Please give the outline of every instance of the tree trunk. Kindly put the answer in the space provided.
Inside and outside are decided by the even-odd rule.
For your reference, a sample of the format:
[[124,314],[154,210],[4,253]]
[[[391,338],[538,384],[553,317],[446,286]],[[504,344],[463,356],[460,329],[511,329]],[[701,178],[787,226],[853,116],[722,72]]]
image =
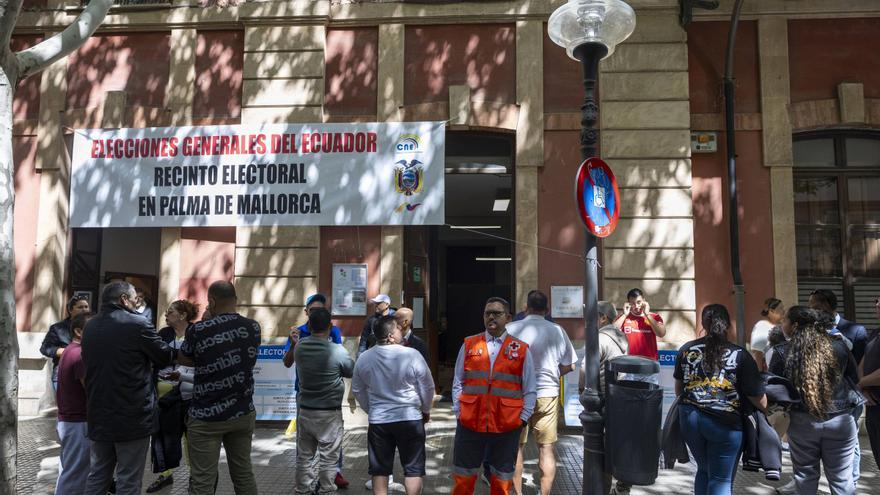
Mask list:
[[0,385],[2,389],[0,396],[0,493],[15,494],[16,476],[17,434],[18,366],[19,352],[15,320],[15,272],[13,238],[14,168],[12,148],[12,110],[14,89],[17,82],[17,75],[14,68],[10,69],[8,59],[0,61]]
[[15,320],[15,275],[13,229],[14,183],[14,165],[12,149],[13,99],[15,88],[19,80],[42,70],[54,62],[63,58],[83,44],[101,24],[113,4],[113,0],[91,0],[74,22],[61,32],[24,51],[14,54],[9,49],[9,41],[20,11],[22,0],[0,0],[0,388],[3,392],[0,396],[0,494],[15,494],[16,476],[17,437],[18,367],[19,351]]

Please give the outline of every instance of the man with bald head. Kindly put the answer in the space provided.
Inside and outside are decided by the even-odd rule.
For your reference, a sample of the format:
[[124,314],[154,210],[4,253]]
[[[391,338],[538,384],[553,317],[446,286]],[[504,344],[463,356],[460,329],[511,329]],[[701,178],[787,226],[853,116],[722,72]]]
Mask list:
[[396,321],[401,330],[403,337],[402,345],[417,350],[422,356],[427,364],[429,362],[427,345],[423,340],[414,334],[412,330],[413,312],[410,308],[403,307],[398,309],[394,315]]
[[224,449],[235,491],[239,495],[256,495],[257,487],[251,465],[251,450],[255,421],[255,408],[253,403],[254,381],[253,372],[261,339],[261,328],[258,323],[238,313],[235,287],[225,280],[212,283],[208,290],[208,309],[213,318],[201,321],[189,327],[177,362],[195,367],[193,396],[187,418],[187,446],[191,471],[189,493],[193,495],[213,495],[221,445]]

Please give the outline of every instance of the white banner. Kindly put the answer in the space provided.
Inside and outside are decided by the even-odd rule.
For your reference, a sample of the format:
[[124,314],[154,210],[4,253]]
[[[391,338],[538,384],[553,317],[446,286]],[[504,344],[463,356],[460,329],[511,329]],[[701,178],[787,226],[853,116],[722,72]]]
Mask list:
[[331,124],[284,124],[76,130],[72,161],[70,227],[136,227],[276,225],[436,225],[444,223],[444,176],[445,130],[443,122],[411,122],[403,123]]

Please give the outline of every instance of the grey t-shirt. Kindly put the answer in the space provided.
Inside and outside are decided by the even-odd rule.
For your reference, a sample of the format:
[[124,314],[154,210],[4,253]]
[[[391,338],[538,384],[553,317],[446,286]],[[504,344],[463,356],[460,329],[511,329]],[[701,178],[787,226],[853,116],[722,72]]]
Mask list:
[[325,337],[310,336],[301,340],[297,345],[294,351],[294,356],[300,387],[297,396],[297,406],[305,409],[326,410],[332,410],[341,409],[345,387],[343,378],[352,378],[354,362],[343,346],[331,342]]

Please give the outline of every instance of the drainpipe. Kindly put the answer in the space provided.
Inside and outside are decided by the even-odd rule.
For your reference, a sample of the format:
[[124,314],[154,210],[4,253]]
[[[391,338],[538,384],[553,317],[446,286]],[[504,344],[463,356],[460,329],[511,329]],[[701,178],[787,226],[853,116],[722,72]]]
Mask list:
[[742,6],[744,0],[736,0],[731,16],[728,38],[723,84],[725,107],[727,162],[729,197],[728,206],[729,216],[731,268],[735,301],[735,313],[737,332],[737,344],[744,347],[745,341],[744,287],[742,277],[740,262],[738,210],[736,175],[736,162],[734,108],[734,79],[733,74],[734,50],[738,23]]

